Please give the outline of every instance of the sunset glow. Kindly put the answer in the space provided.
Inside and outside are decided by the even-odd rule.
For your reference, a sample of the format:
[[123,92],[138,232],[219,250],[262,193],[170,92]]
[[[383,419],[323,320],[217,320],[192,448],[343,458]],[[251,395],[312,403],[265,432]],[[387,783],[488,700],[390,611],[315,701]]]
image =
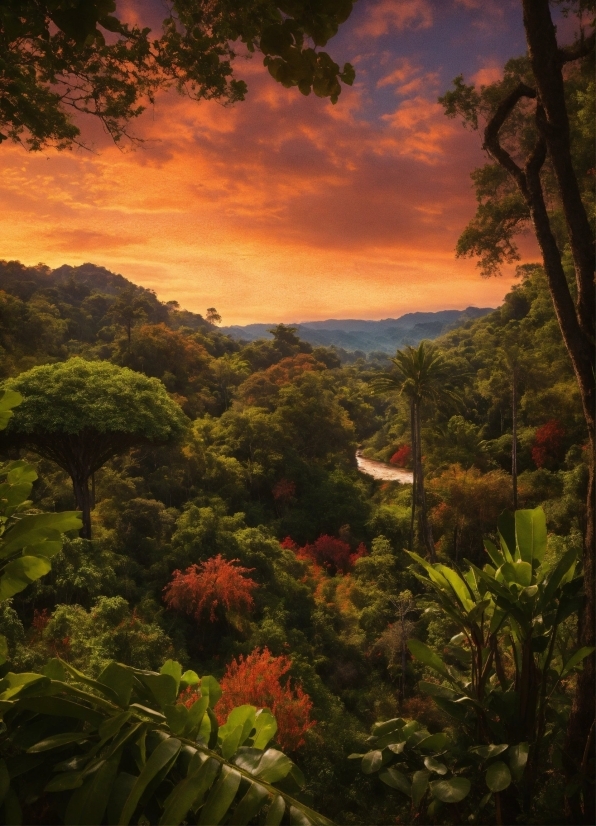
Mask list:
[[[337,61],[352,60],[358,75],[353,88],[345,88],[337,105],[279,87],[262,68],[260,58],[238,63],[238,73],[250,85],[247,100],[230,108],[166,94],[132,126],[142,145],[122,151],[112,145],[95,124],[85,124],[85,136],[94,149],[28,154],[22,147],[2,145],[0,256],[55,266],[93,261],[199,313],[215,305],[227,324],[261,321],[295,321],[333,317],[385,318],[411,311],[497,305],[512,283],[512,270],[500,279],[482,280],[473,261],[454,259],[456,238],[475,211],[469,172],[484,161],[479,137],[446,118],[436,100],[458,72],[484,83],[495,79],[505,59],[524,50],[518,5],[453,0],[449,5],[418,0],[398,4],[360,0],[351,19],[328,47]],[[525,255],[536,257],[529,245]]]

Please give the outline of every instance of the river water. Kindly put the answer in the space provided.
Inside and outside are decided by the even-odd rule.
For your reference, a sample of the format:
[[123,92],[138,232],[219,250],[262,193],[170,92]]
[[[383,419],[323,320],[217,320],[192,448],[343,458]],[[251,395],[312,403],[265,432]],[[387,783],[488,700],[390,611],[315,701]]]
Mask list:
[[356,451],[356,456],[357,464],[360,471],[376,479],[384,481],[396,481],[403,484],[411,484],[413,481],[413,473],[386,463],[371,459],[362,456],[360,451]]

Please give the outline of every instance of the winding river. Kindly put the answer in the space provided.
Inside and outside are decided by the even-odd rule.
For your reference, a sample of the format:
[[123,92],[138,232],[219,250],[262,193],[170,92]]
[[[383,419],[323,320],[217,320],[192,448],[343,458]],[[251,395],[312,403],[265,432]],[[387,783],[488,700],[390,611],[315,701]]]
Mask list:
[[396,481],[403,484],[413,483],[413,473],[386,463],[364,457],[359,449],[356,453],[356,459],[358,468],[361,472],[380,480],[385,481]]

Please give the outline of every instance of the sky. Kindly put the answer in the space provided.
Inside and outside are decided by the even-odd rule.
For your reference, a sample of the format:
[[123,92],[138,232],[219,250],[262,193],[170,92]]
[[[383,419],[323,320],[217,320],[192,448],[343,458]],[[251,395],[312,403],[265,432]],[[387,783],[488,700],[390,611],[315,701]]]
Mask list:
[[[339,64],[350,60],[357,70],[354,87],[344,87],[337,105],[275,84],[257,57],[237,62],[237,76],[248,81],[248,99],[231,107],[165,93],[134,124],[134,133],[144,141],[137,149],[120,150],[94,125],[82,124],[92,150],[28,152],[16,145],[0,147],[0,257],[53,267],[91,262],[112,270],[197,313],[215,305],[225,324],[341,318],[387,319],[408,312],[498,305],[514,281],[512,267],[499,278],[482,279],[473,260],[454,258],[455,241],[476,210],[470,172],[486,161],[479,136],[445,117],[437,100],[458,73],[479,84],[497,80],[506,59],[525,52],[520,0],[360,0],[327,49]],[[537,251],[530,236],[522,241],[523,260],[537,260]]]

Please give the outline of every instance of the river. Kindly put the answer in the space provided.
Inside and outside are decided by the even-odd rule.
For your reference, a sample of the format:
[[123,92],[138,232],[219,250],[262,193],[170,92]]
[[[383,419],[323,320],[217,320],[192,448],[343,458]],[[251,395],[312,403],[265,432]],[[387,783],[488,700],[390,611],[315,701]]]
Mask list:
[[361,455],[361,451],[357,451],[356,456],[357,464],[360,471],[376,479],[384,481],[396,481],[403,484],[411,484],[413,481],[413,473],[386,463],[367,458]]

